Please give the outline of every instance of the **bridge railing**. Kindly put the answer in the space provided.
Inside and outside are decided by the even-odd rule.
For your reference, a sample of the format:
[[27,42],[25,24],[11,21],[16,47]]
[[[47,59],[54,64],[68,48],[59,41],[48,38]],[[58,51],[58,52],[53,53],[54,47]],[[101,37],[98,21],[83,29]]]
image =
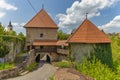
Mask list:
[[57,49],[55,48],[45,48],[41,49],[35,49],[35,52],[57,52]]
[[59,49],[58,47],[57,52],[58,53],[68,55],[69,51],[64,49]]

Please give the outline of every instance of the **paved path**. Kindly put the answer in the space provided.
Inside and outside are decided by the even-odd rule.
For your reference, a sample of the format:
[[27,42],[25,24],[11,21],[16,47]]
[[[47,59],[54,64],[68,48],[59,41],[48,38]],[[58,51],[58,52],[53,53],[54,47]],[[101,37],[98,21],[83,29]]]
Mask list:
[[15,78],[5,79],[8,80],[48,80],[50,76],[52,76],[55,72],[56,71],[55,67],[54,67],[51,65],[47,63],[42,62],[44,63],[40,64],[38,69],[23,76],[20,76]]

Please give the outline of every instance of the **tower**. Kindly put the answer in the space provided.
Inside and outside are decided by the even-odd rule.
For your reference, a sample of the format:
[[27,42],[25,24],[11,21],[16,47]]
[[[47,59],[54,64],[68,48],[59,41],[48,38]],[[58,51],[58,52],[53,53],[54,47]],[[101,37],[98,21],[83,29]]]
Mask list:
[[13,29],[13,25],[12,27],[11,21],[9,21],[8,30],[8,31],[12,31]]

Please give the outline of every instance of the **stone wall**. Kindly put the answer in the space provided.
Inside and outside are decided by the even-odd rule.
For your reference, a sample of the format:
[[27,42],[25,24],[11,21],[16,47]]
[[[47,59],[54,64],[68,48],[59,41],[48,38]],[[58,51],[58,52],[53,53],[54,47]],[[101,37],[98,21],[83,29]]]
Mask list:
[[16,54],[21,52],[22,51],[22,47],[21,42],[20,42],[16,44],[14,42],[10,42],[9,44],[8,42],[8,45],[10,49],[8,56],[7,56],[9,61],[14,61]]
[[0,62],[3,62],[1,63],[9,61],[13,62],[17,53],[20,53],[22,51],[22,47],[21,42],[20,42],[16,44],[13,42],[8,42],[7,44],[9,48],[9,52],[4,58],[0,58]]
[[31,50],[30,50],[27,57],[28,59],[27,58],[25,62],[26,64],[25,63],[24,67],[28,67],[31,63],[35,62],[35,58],[36,58],[34,49],[33,49]]
[[90,57],[90,52],[94,49],[92,48],[96,45],[94,44],[84,44],[72,43],[71,45],[70,43],[71,49],[71,58],[77,62],[79,62],[80,63],[83,57],[86,56]]
[[53,53],[48,53],[51,58],[51,61],[57,61],[59,57],[56,53],[52,52]]
[[[29,42],[34,42],[32,41],[36,39],[45,40],[57,40],[57,29],[47,29],[33,28],[26,28],[26,41],[28,42],[27,45],[29,45]],[[43,37],[40,37],[41,32],[43,35]]]
[[0,71],[0,80],[3,79],[13,77],[18,75],[18,68],[16,66],[15,68],[3,70]]

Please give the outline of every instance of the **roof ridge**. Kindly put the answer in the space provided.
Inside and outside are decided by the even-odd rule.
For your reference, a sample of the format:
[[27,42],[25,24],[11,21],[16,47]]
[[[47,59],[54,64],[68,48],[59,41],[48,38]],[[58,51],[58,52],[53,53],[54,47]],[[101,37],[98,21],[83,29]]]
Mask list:
[[68,38],[67,42],[71,39],[72,35],[73,37],[75,33],[79,30],[80,26],[84,23],[86,19],[78,26],[78,27],[70,37]]
[[42,9],[29,21],[28,22],[28,23],[24,25],[25,28],[29,27],[30,28],[36,28],[34,27],[43,28],[45,27],[46,29],[46,27],[51,28],[56,28],[57,30],[58,26],[57,25],[47,12],[43,9]]
[[36,15],[32,17],[32,19],[28,21],[29,22],[24,25],[25,28],[25,25],[29,24],[38,14],[42,11],[42,10],[42,8],[39,12],[38,11]]
[[69,38],[67,41],[67,42],[72,43],[110,43],[111,42],[109,38],[103,33],[100,31],[98,27],[95,26],[97,25],[95,25],[90,21],[86,19],[82,22],[82,23],[77,29]]

